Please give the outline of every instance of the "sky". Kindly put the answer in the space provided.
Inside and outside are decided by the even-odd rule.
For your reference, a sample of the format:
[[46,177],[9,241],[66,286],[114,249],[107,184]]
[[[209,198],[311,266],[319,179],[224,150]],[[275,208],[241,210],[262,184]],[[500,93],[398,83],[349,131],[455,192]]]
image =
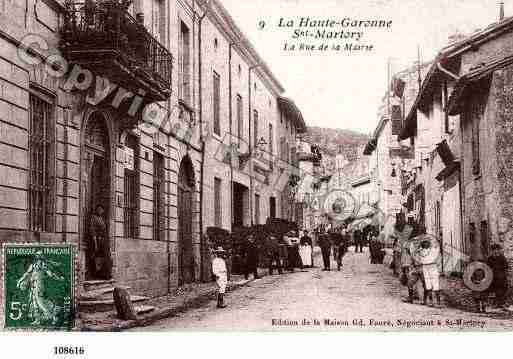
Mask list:
[[[422,61],[432,60],[438,51],[448,43],[448,37],[456,32],[469,34],[499,20],[499,0],[359,0],[220,0],[285,88],[285,95],[293,99],[301,110],[307,125],[355,130],[364,133],[373,133],[378,121],[377,111],[387,85],[387,64],[390,58],[392,73],[416,61],[419,47]],[[348,18],[361,20],[374,19],[392,20],[392,27],[388,29],[363,29],[364,35],[359,42],[374,45],[374,51],[363,53],[352,53],[327,51],[314,54],[283,50],[284,42],[297,43],[305,41],[291,39],[293,30],[299,27],[287,28],[278,26],[281,18],[295,21],[296,26],[300,17],[323,20],[327,18],[337,20]],[[513,16],[513,3],[505,2],[505,16]],[[262,30],[260,27],[262,20],[266,23]],[[317,44],[323,43],[318,40],[310,40]]]

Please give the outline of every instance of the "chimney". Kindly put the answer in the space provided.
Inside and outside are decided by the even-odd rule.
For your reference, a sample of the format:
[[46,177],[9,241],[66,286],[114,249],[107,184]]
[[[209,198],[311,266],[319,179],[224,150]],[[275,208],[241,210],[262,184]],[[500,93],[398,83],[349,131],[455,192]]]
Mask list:
[[504,3],[502,0],[500,3],[499,17],[499,21],[502,21],[503,20],[505,16],[504,15]]

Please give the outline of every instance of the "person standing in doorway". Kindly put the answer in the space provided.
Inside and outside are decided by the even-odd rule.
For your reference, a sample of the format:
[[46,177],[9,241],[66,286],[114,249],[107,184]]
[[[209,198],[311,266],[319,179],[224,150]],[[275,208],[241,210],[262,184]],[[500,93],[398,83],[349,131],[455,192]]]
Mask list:
[[104,216],[105,210],[103,206],[100,204],[95,207],[95,213],[91,216],[90,227],[90,245],[89,252],[90,274],[93,279],[110,279],[111,274],[110,255],[110,244],[108,239],[106,222]]

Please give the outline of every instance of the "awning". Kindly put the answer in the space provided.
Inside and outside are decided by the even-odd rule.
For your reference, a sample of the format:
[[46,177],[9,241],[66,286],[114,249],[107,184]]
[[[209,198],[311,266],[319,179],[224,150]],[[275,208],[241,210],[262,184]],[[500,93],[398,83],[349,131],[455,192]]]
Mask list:
[[513,64],[513,55],[505,57],[497,58],[486,64],[482,64],[478,67],[472,69],[458,80],[454,89],[448,101],[447,108],[449,115],[456,115],[461,113],[464,109],[466,97],[474,90],[476,86],[482,80],[488,79],[492,75],[494,71],[499,70]]

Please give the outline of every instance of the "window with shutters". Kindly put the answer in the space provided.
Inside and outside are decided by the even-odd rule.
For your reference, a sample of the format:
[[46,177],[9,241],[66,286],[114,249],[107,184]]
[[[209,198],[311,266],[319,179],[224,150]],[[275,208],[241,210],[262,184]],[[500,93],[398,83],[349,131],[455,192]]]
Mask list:
[[154,240],[164,240],[164,231],[165,225],[164,220],[165,216],[164,212],[165,208],[164,203],[165,174],[164,169],[164,156],[158,152],[154,152],[153,163],[153,222]]
[[132,168],[125,168],[124,173],[124,231],[127,238],[139,238],[139,200],[140,196],[139,183],[139,149],[137,136],[129,136],[126,141],[126,146],[132,150],[134,158]]
[[253,125],[254,131],[254,145],[255,147],[258,146],[258,124],[259,118],[258,111],[256,110],[254,110],[253,115],[253,119],[254,127]]
[[213,127],[215,135],[221,136],[220,117],[220,77],[214,70],[213,75]]
[[236,107],[237,123],[237,131],[238,143],[240,147],[240,145],[243,138],[243,103],[241,95],[237,95],[236,103],[237,109]]
[[190,105],[190,95],[191,81],[190,58],[190,32],[188,27],[182,22],[180,22],[180,84],[180,96],[183,101]]
[[260,224],[260,196],[259,194],[255,194],[255,224]]
[[217,178],[214,178],[214,222],[216,227],[222,228],[222,184],[221,179]]
[[50,97],[32,90],[29,96],[30,100],[29,157],[29,185],[28,200],[29,208],[28,212],[29,218],[29,229],[33,231],[48,232],[53,230],[54,214],[54,158],[54,133],[55,129],[54,120],[54,99]]

